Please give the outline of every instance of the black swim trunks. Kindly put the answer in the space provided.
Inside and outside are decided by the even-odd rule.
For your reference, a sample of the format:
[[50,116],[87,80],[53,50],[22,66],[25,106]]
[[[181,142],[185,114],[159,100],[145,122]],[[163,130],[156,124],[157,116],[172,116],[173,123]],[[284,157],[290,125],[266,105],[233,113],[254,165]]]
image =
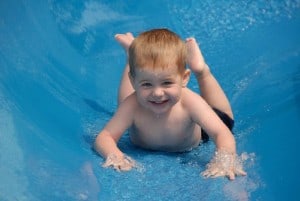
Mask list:
[[[232,132],[232,129],[234,125],[234,120],[230,118],[227,114],[215,108],[212,109],[215,111],[215,112],[219,117]],[[207,142],[209,140],[209,136],[208,135],[202,128],[201,130],[201,134],[202,140],[203,142]]]

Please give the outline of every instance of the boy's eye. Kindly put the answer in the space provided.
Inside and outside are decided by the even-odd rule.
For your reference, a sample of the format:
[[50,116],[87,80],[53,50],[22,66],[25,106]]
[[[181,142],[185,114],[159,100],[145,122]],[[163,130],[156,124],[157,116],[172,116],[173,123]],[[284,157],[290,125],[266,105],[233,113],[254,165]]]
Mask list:
[[162,84],[167,86],[173,84],[173,82],[171,81],[167,81],[163,82],[164,83]]
[[151,87],[153,85],[150,83],[142,83],[141,86],[144,87]]

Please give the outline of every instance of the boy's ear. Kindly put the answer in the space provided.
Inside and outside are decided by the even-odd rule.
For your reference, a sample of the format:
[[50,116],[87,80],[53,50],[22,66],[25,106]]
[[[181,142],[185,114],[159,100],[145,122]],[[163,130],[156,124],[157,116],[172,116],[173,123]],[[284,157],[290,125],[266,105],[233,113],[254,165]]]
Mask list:
[[186,69],[183,75],[182,86],[182,87],[186,87],[189,81],[191,72],[190,71],[189,69]]
[[134,84],[134,79],[130,72],[128,72],[128,76],[130,80],[131,84],[133,87],[133,89],[135,85]]

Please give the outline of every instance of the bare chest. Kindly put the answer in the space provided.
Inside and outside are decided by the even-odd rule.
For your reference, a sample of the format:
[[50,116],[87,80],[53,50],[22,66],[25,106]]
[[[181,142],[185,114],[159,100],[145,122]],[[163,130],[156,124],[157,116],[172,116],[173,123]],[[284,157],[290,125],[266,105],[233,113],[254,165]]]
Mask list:
[[196,136],[196,130],[197,125],[192,121],[188,114],[183,112],[178,115],[171,115],[163,117],[158,116],[156,117],[144,115],[137,115],[135,119],[134,124],[130,132],[132,141],[136,144],[143,147],[152,149],[156,150],[175,151],[179,151],[184,150],[188,147],[192,146],[199,137]]

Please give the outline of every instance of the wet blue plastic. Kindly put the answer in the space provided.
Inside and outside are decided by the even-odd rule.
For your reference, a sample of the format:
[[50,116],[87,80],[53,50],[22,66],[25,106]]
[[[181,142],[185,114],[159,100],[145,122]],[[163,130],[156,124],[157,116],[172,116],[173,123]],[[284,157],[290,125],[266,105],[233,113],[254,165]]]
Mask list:
[[[300,0],[242,1],[127,1],[58,1],[54,0],[44,1],[33,0],[23,1],[0,1],[0,200],[44,201],[67,200],[236,200],[299,200],[299,170],[300,90]],[[184,37],[193,36],[197,38],[207,62],[229,96],[236,118],[235,132],[238,153],[246,152],[251,158],[244,164],[249,176],[237,178],[233,183],[224,178],[214,179],[205,179],[198,175],[204,168],[213,153],[214,146],[211,142],[186,154],[170,154],[145,151],[133,147],[126,136],[119,141],[121,149],[139,162],[142,167],[128,173],[119,173],[112,170],[101,168],[102,159],[91,150],[93,139],[116,109],[117,90],[126,55],[114,40],[114,34],[130,31],[136,34],[149,28],[167,27]],[[198,91],[193,77],[188,86]]]

